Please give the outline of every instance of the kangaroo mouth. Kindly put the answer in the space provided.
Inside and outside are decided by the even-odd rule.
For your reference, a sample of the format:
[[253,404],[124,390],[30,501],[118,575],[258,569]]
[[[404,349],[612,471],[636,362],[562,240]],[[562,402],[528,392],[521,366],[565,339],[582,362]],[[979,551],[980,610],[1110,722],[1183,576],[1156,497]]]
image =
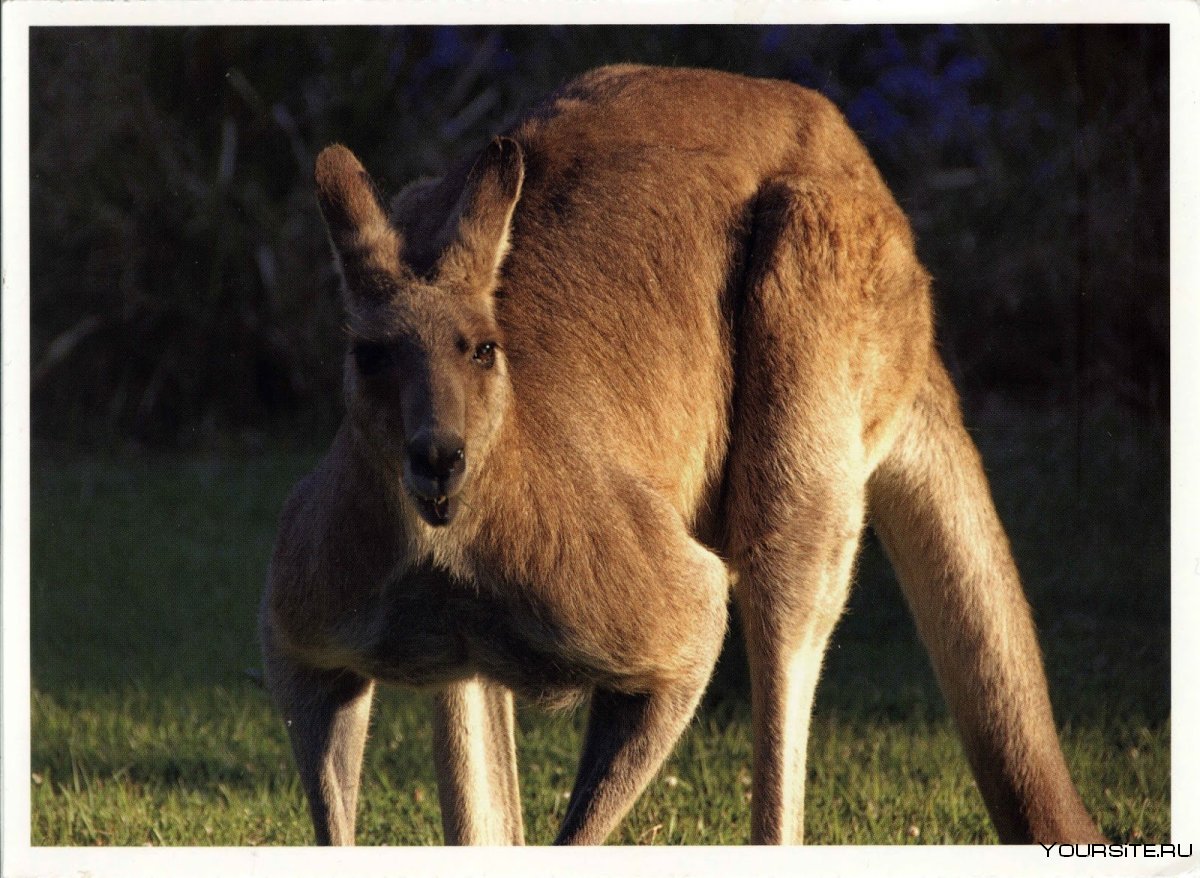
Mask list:
[[434,527],[440,527],[449,524],[456,514],[458,506],[458,499],[453,496],[429,496],[410,490],[410,495],[419,514],[428,524]]

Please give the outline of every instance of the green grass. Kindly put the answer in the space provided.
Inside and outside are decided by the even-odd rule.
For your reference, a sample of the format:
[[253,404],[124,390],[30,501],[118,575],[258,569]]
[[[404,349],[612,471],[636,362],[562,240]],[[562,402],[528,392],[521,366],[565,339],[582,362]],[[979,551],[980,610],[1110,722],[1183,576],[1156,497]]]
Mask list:
[[[32,471],[32,836],[35,845],[246,845],[310,843],[311,829],[281,723],[251,673],[259,663],[253,621],[277,514],[287,488],[313,458],[284,452],[248,456],[107,456],[37,452]],[[1168,567],[1165,451],[1157,433],[1130,419],[1111,418],[1077,434],[1073,425],[1026,418],[997,424],[978,433],[1035,609],[1065,749],[1087,805],[1111,839],[1164,842],[1169,836]],[[996,840],[898,593],[877,548],[867,539],[857,587],[826,664],[811,738],[806,823],[807,841],[828,844],[976,843]],[[734,844],[748,840],[750,744],[744,656],[732,637],[699,714],[674,755],[612,839],[615,843]],[[360,844],[439,844],[442,839],[430,753],[428,705],[421,695],[385,689],[378,697],[367,756],[359,818]],[[566,807],[585,712],[549,715],[523,709],[518,719],[523,801],[529,842],[548,843]]]

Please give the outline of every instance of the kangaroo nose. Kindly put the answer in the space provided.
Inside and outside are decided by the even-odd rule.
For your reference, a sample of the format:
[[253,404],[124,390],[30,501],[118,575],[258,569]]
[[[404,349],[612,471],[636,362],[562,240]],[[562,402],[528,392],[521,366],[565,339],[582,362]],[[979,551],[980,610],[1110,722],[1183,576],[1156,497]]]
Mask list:
[[447,482],[462,473],[465,468],[465,452],[461,438],[451,435],[424,434],[413,439],[407,447],[413,474],[436,483]]

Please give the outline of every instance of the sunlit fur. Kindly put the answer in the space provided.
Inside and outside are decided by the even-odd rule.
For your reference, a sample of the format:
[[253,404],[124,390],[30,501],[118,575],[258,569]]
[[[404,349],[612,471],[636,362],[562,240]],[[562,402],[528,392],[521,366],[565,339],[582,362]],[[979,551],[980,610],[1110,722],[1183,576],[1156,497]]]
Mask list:
[[[834,107],[817,94],[791,85],[704,71],[606,67],[566,86],[489,145],[437,179],[409,186],[386,214],[364,169],[346,148],[330,147],[317,159],[317,195],[343,275],[349,347],[345,369],[346,420],[324,461],[291,494],[283,514],[261,615],[268,682],[286,718],[320,843],[353,843],[358,774],[374,679],[434,690],[439,784],[447,842],[521,843],[511,692],[551,705],[591,692],[591,712],[577,779],[558,842],[602,843],[650,780],[691,718],[722,642],[731,592],[739,603],[751,666],[754,748],[751,841],[782,844],[802,840],[806,734],[822,654],[846,599],[861,531],[869,514],[892,557],[1001,837],[1008,841],[1089,841],[1099,838],[1072,785],[1058,745],[1030,615],[977,458],[934,346],[928,276],[916,260],[910,228],[863,148]],[[426,520],[404,479],[409,443],[419,430],[461,440],[466,462],[450,521]],[[382,344],[384,368],[363,376],[352,346]],[[472,352],[494,341],[494,363]]]

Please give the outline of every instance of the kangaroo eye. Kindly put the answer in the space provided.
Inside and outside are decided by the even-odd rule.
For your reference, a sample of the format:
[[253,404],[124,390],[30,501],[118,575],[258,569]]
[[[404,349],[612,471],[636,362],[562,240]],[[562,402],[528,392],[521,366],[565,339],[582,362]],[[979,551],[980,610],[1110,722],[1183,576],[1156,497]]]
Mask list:
[[486,342],[477,346],[474,351],[472,357],[473,361],[483,368],[488,369],[493,368],[495,361],[495,342]]
[[392,349],[388,345],[378,344],[363,344],[354,345],[353,354],[356,366],[360,374],[366,377],[376,376],[392,363],[393,357]]

